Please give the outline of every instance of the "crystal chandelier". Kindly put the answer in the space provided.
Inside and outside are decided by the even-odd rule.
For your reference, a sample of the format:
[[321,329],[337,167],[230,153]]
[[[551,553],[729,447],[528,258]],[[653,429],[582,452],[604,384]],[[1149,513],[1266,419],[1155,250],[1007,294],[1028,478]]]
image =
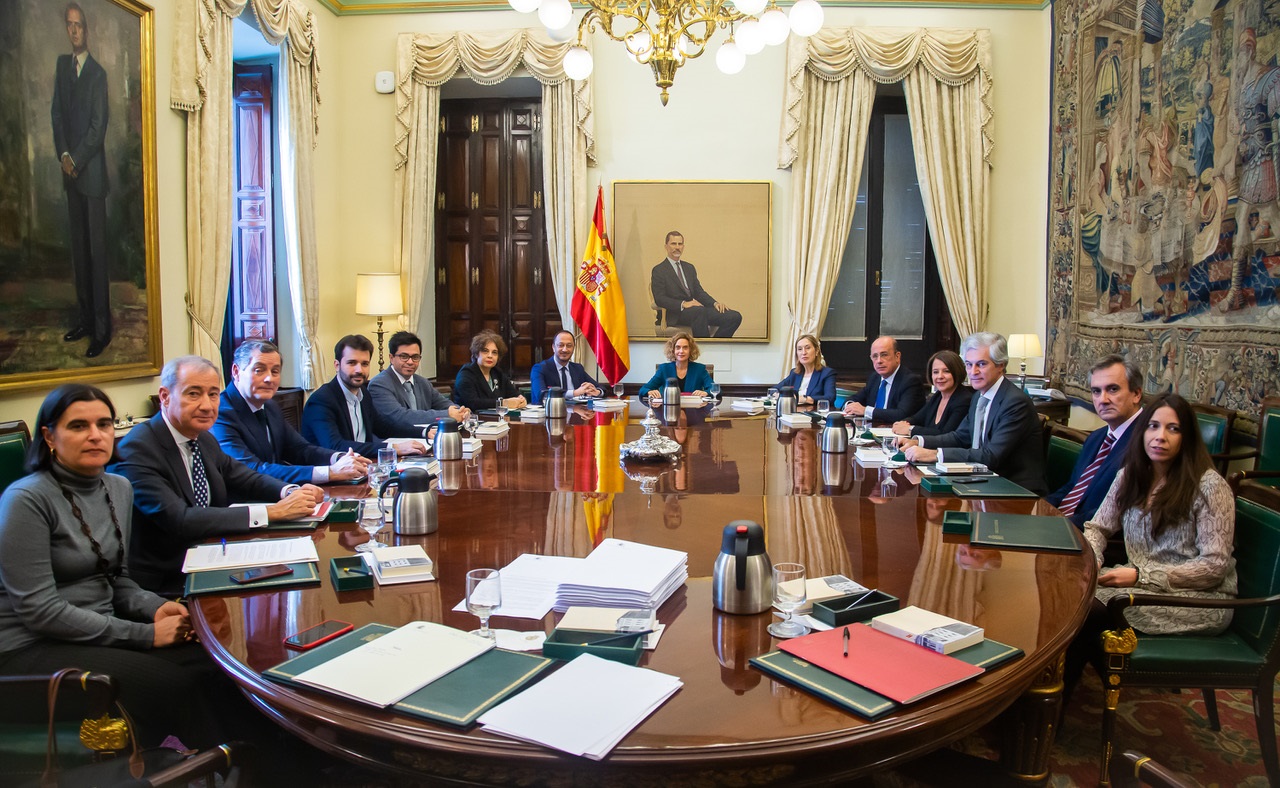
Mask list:
[[[651,67],[665,107],[676,70],[688,59],[702,55],[718,28],[728,28],[728,37],[715,53],[718,70],[730,76],[744,69],[746,56],[761,52],[766,45],[784,44],[790,32],[809,37],[823,25],[823,9],[816,0],[796,0],[789,15],[779,8],[775,0],[605,0],[582,0],[588,9],[576,25],[577,43],[567,50],[562,66],[571,79],[583,79],[590,75],[593,65],[591,53],[583,46],[583,36],[598,29],[615,41],[623,42],[632,60]],[[567,41],[574,36],[573,9],[569,0],[508,0],[512,8],[523,13],[536,12],[553,40]]]

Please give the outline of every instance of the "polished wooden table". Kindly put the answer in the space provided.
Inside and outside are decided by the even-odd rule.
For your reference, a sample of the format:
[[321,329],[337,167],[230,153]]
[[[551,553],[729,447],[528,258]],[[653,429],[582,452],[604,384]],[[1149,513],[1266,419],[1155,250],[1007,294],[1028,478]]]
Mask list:
[[[809,459],[803,434],[781,441],[765,419],[725,419],[687,426],[687,492],[643,493],[633,479],[612,476],[583,445],[609,445],[609,429],[640,434],[633,424],[578,425],[568,475],[548,474],[561,460],[545,426],[513,424],[506,452],[486,450],[462,476],[466,488],[439,498],[440,531],[427,537],[390,536],[392,543],[421,543],[436,562],[437,582],[337,593],[326,576],[329,557],[348,555],[367,536],[353,524],[322,527],[315,535],[326,580],[318,586],[198,598],[192,607],[196,628],[208,650],[268,715],[318,748],[382,770],[448,782],[497,785],[734,784],[826,784],[915,758],[957,739],[1005,713],[1004,766],[1031,779],[1043,778],[1059,701],[1061,653],[1082,623],[1094,583],[1091,555],[980,550],[941,532],[942,511],[963,508],[1019,512],[1052,511],[1042,501],[968,501],[924,496],[900,470],[898,497],[881,499],[876,471],[823,486],[821,457]],[[687,551],[690,581],[658,611],[659,620],[668,625],[659,647],[645,656],[642,666],[680,677],[685,686],[598,763],[473,730],[461,731],[265,681],[258,673],[290,657],[281,638],[327,618],[393,624],[424,619],[471,630],[475,617],[450,610],[463,597],[465,571],[482,566],[501,567],[525,552],[583,557],[607,535]],[[736,518],[763,523],[772,561],[802,561],[812,577],[839,572],[915,604],[984,626],[989,636],[1025,649],[1026,655],[972,681],[871,723],[751,669],[747,660],[777,647],[766,631],[771,615],[731,616],[712,609],[710,576],[724,524]],[[494,618],[497,627],[551,631],[556,614],[542,621]],[[589,487],[588,466],[597,469],[594,487]]]

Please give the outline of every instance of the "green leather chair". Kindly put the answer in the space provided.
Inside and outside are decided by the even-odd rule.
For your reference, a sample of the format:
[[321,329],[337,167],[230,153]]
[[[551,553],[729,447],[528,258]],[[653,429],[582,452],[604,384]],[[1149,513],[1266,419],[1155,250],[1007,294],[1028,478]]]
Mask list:
[[[1104,696],[1100,782],[1109,785],[1109,769],[1114,746],[1114,727],[1120,691],[1124,687],[1181,687],[1202,689],[1211,728],[1219,729],[1215,692],[1216,688],[1251,689],[1260,750],[1270,784],[1280,785],[1273,706],[1274,683],[1280,659],[1280,512],[1259,502],[1248,488],[1240,489],[1238,473],[1230,480],[1237,493],[1235,523],[1237,572],[1239,581],[1238,599],[1226,600],[1197,599],[1162,595],[1138,594],[1113,598],[1107,606],[1114,628],[1102,635],[1103,660],[1098,667],[1103,680]],[[1141,634],[1129,627],[1123,613],[1129,606],[1231,607],[1235,612],[1229,629],[1217,636],[1175,635],[1157,636]]]
[[1083,431],[1055,423],[1051,423],[1046,458],[1046,480],[1049,490],[1054,491],[1059,489],[1068,482],[1088,434]]
[[11,484],[25,474],[25,456],[30,440],[30,433],[24,421],[19,420],[0,423],[0,494]]
[[1195,413],[1206,448],[1220,473],[1224,476],[1228,475],[1230,462],[1255,457],[1255,450],[1251,449],[1232,451],[1230,444],[1236,411],[1202,403],[1193,403],[1192,408]]
[[1254,469],[1245,473],[1243,478],[1247,480],[1244,486],[1259,486],[1272,490],[1280,497],[1280,397],[1269,397],[1263,399],[1260,410],[1257,447],[1252,454],[1254,458]]

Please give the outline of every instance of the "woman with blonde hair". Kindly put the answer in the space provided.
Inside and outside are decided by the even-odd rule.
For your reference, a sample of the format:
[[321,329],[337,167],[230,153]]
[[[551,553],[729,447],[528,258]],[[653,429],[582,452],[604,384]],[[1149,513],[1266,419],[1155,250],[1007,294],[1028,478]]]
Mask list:
[[712,378],[706,366],[696,361],[700,354],[697,344],[693,337],[687,332],[678,332],[668,339],[664,348],[664,353],[668,361],[659,365],[653,377],[639,389],[639,397],[643,400],[647,396],[651,399],[660,399],[668,378],[676,378],[682,392],[698,396],[705,396],[713,384]]
[[813,334],[804,334],[795,343],[795,368],[778,385],[779,387],[790,386],[796,389],[798,404],[813,404],[819,400],[826,400],[834,406],[836,395],[836,374],[834,369],[825,366],[822,358],[820,342]]

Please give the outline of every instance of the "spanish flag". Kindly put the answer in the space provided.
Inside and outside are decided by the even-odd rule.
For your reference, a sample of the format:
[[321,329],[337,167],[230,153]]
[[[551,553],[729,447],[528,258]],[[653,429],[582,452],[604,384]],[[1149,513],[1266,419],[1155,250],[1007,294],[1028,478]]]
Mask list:
[[575,277],[576,288],[571,307],[571,315],[594,353],[605,377],[611,385],[622,379],[629,369],[629,349],[624,301],[605,225],[602,186],[599,186],[592,225],[583,259]]

